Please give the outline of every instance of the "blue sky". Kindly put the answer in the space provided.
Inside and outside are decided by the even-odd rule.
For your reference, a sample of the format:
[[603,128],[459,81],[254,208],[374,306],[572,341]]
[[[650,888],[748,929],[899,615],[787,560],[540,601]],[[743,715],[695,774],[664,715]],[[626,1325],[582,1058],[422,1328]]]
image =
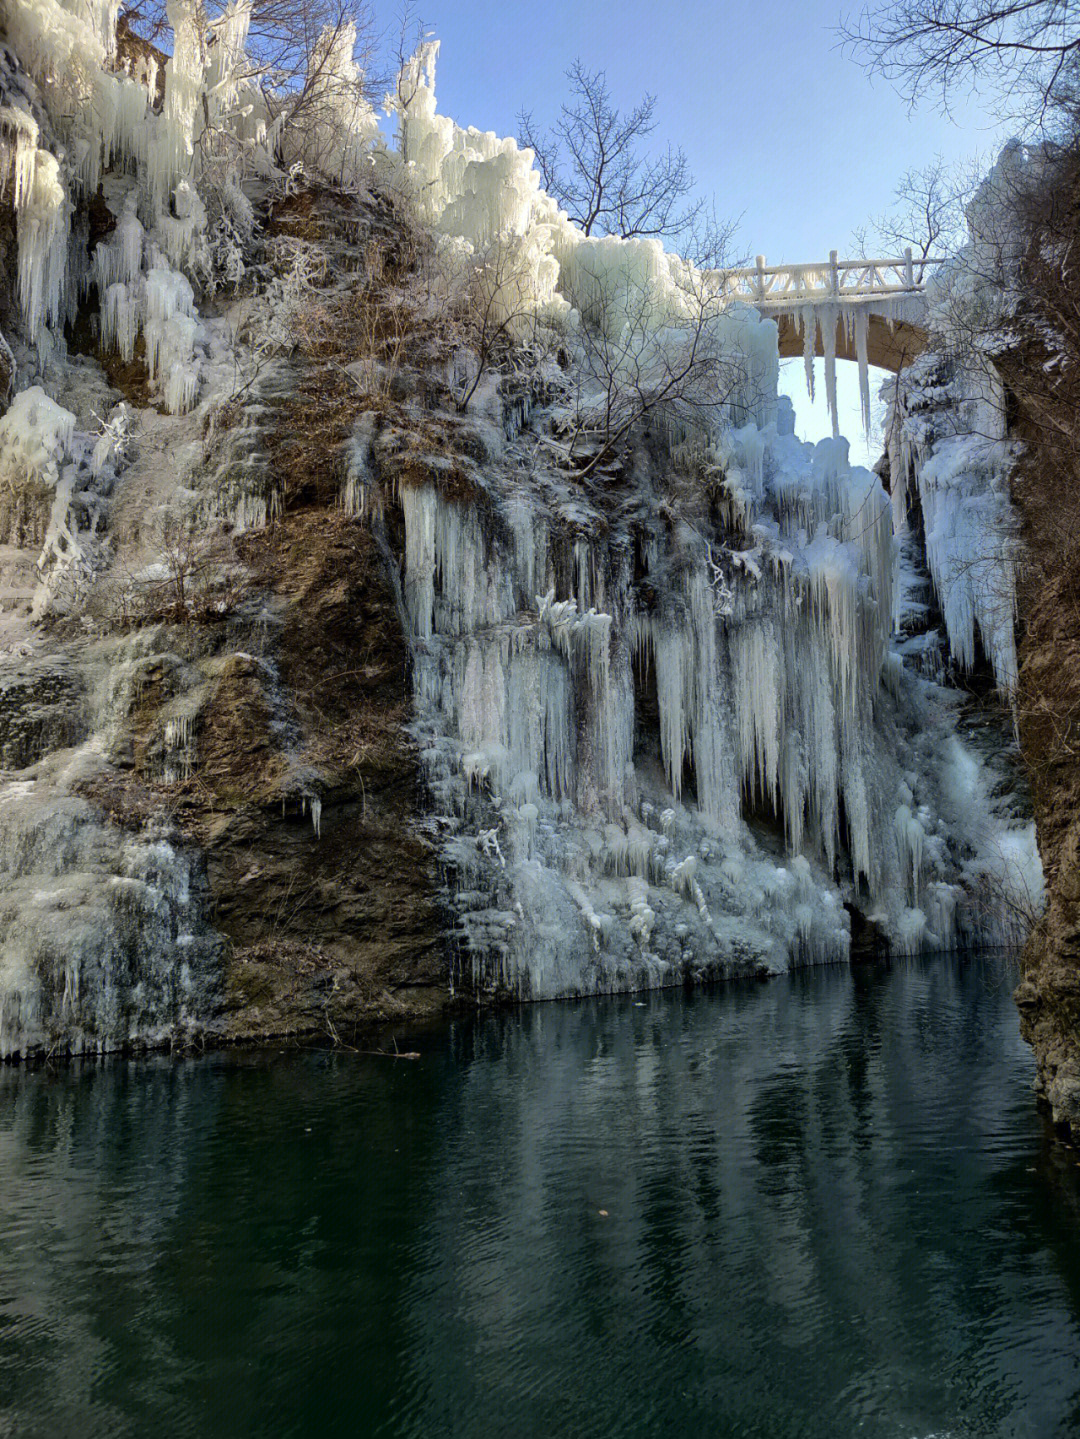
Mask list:
[[[424,0],[419,9],[427,28],[442,41],[436,88],[440,110],[462,124],[513,135],[519,109],[529,108],[541,123],[555,114],[565,93],[564,69],[577,56],[590,68],[605,68],[615,102],[631,106],[647,89],[657,96],[658,140],[683,146],[702,192],[715,198],[718,215],[740,220],[736,245],[743,255],[765,254],[770,263],[812,261],[849,248],[853,231],[891,205],[895,184],[904,171],[943,155],[948,161],[991,151],[1004,139],[999,126],[974,106],[958,105],[952,122],[925,105],[910,113],[906,102],[883,81],[872,81],[839,49],[835,31],[842,9],[856,10],[858,0],[677,0],[664,6],[649,0]],[[825,420],[793,387],[801,429],[810,439],[825,431]],[[856,444],[853,417],[844,424]]]

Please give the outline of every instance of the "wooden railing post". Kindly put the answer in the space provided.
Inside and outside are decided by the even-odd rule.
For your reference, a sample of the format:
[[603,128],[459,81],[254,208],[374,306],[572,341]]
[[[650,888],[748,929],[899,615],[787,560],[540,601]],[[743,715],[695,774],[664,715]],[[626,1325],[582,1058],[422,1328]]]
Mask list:
[[759,299],[764,300],[766,295],[765,280],[765,258],[763,254],[756,257],[757,279],[757,287]]
[[835,250],[831,250],[829,260],[831,276],[831,289],[834,296],[839,297],[840,287],[840,283],[838,261],[838,252]]
[[915,287],[913,256],[911,247],[907,247],[904,252],[905,266],[905,281],[909,289],[914,289]]

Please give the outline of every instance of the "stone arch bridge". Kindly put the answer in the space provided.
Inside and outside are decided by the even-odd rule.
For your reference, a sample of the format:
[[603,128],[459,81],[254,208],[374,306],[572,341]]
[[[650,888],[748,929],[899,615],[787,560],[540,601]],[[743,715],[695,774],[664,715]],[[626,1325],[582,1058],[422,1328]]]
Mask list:
[[812,395],[814,356],[824,357],[826,385],[834,432],[838,431],[835,395],[835,360],[846,359],[858,362],[864,424],[869,426],[870,401],[868,367],[874,365],[897,373],[926,347],[926,311],[925,284],[928,271],[943,261],[933,256],[915,257],[909,248],[900,258],[840,260],[834,250],[826,262],[770,267],[760,255],[754,267],[726,271],[722,284],[732,301],[746,302],[778,322],[780,358],[803,356]]

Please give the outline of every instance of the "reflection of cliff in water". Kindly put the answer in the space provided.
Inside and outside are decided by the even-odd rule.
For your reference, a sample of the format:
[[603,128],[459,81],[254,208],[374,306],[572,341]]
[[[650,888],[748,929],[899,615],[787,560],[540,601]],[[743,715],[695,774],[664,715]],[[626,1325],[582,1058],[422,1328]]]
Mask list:
[[312,1432],[407,1435],[723,1433],[740,1434],[1056,1434],[1080,1400],[1073,1357],[1080,1334],[1080,1238],[1075,1177],[1056,1168],[1030,1090],[1030,1057],[1016,1034],[1009,975],[997,963],[932,961],[802,972],[770,984],[498,1012],[419,1040],[420,1064],[325,1053],[0,1073],[0,1265],[7,1279],[0,1379],[18,1433],[143,1433],[154,1426],[207,1435]]

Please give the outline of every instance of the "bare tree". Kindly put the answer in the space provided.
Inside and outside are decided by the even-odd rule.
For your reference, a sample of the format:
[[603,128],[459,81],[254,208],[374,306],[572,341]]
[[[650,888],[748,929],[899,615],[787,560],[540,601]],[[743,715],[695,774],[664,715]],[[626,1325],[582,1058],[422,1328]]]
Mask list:
[[895,83],[912,102],[931,97],[947,112],[955,92],[987,89],[1010,105],[1010,112],[1037,123],[1053,105],[1060,85],[1075,73],[1080,52],[1080,4],[1075,0],[884,0],[878,0],[854,18],[841,21],[840,34],[847,47],[871,71]]
[[701,202],[684,203],[695,185],[683,150],[670,147],[652,158],[638,148],[657,128],[655,97],[647,93],[631,111],[623,113],[613,104],[604,71],[588,71],[579,59],[567,71],[571,94],[549,132],[539,132],[529,111],[519,113],[519,141],[534,151],[544,187],[588,236],[592,233],[632,236],[672,237],[681,234],[701,211]]
[[411,160],[409,140],[409,121],[411,108],[421,90],[430,77],[427,70],[428,52],[423,48],[427,35],[424,22],[417,13],[412,0],[403,0],[398,13],[394,91],[388,98],[387,108],[398,116],[398,150],[405,165]]
[[872,218],[868,225],[855,232],[855,240],[862,253],[901,254],[909,247],[918,258],[952,253],[965,238],[964,204],[973,192],[979,178],[977,162],[962,166],[949,166],[940,156],[928,165],[908,170],[896,184],[894,208]]
[[534,273],[526,242],[514,235],[499,236],[470,259],[464,289],[464,344],[458,352],[466,362],[455,400],[458,411],[464,413],[489,368],[500,352],[522,343],[537,327]]

